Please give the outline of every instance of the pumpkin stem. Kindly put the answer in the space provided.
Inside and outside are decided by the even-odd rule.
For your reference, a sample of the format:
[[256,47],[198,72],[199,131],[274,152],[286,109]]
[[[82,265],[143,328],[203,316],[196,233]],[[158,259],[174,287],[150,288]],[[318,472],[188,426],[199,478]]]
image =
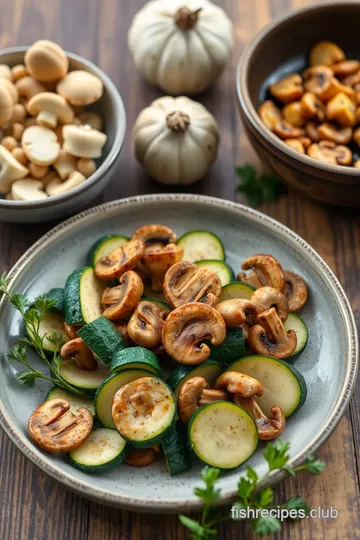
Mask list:
[[182,7],[177,10],[174,16],[175,23],[182,31],[186,31],[193,28],[196,24],[198,19],[198,15],[202,8],[192,11],[187,7]]
[[185,132],[190,124],[190,117],[186,114],[180,111],[173,111],[167,115],[166,120],[168,128],[175,132]]

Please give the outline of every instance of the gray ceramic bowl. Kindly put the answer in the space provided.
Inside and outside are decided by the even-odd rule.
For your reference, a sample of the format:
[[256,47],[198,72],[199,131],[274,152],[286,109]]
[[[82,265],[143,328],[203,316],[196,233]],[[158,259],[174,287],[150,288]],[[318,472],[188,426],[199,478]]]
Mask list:
[[257,113],[257,108],[263,100],[265,87],[287,74],[304,70],[311,47],[321,40],[333,41],[341,47],[349,58],[360,58],[360,46],[358,40],[358,22],[360,18],[360,3],[344,0],[335,2],[326,2],[287,13],[276,19],[258,34],[242,55],[236,72],[236,86],[240,112],[249,140],[262,161],[289,184],[318,200],[328,203],[347,206],[360,207],[360,170],[350,167],[344,167],[322,163],[295,151],[286,145],[263,124]]
[[[160,222],[173,228],[179,235],[192,229],[207,229],[217,234],[224,242],[228,263],[237,271],[244,258],[254,253],[272,253],[286,268],[302,275],[309,286],[310,298],[301,315],[309,327],[309,340],[306,349],[294,362],[305,378],[308,386],[308,397],[303,407],[287,420],[287,426],[282,438],[291,442],[291,465],[301,463],[309,452],[315,452],[331,433],[342,416],[354,387],[358,358],[358,344],[355,322],[349,303],[337,279],[317,253],[300,237],[276,221],[256,211],[234,203],[213,198],[193,195],[149,195],[116,201],[88,210],[53,229],[27,251],[12,270],[14,279],[11,290],[26,291],[31,299],[53,287],[63,286],[66,278],[73,270],[86,264],[86,255],[93,242],[105,234],[130,234],[141,225]],[[83,495],[101,502],[133,510],[157,512],[175,512],[197,509],[202,505],[194,495],[194,488],[199,485],[200,464],[185,473],[170,478],[163,457],[150,467],[138,469],[121,464],[116,468],[102,474],[88,475],[71,467],[64,458],[43,453],[29,439],[26,426],[30,413],[43,401],[49,387],[38,383],[32,388],[25,387],[15,380],[14,371],[19,368],[7,360],[6,352],[14,343],[21,330],[21,320],[4,298],[0,303],[0,422],[8,435],[26,457],[65,486]],[[235,498],[237,481],[245,470],[244,466],[221,475],[222,502]],[[248,462],[261,475],[265,474],[266,467],[260,447]],[[282,472],[270,475],[269,484],[278,481],[285,476]]]
[[[103,156],[99,159],[97,170],[84,183],[65,194],[38,201],[29,202],[0,200],[0,221],[17,222],[38,222],[50,220],[69,215],[86,206],[102,192],[111,179],[112,170],[120,153],[125,135],[126,123],[126,115],[124,106],[121,96],[110,78],[98,67],[91,62],[75,54],[66,52],[70,65],[70,70],[79,69],[88,71],[101,79],[104,85],[104,92],[102,98],[95,105],[94,109],[103,115],[105,120],[105,130],[108,138],[104,150]],[[0,55],[0,63],[12,66],[23,62],[24,54],[29,47],[22,46],[1,50]]]

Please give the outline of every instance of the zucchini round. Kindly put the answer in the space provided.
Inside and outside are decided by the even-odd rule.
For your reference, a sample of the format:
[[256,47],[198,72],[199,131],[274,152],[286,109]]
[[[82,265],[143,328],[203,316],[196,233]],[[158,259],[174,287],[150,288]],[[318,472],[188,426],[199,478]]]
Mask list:
[[[65,331],[64,326],[64,317],[60,313],[54,312],[48,312],[40,322],[38,332],[39,336],[43,338],[43,346],[44,350],[52,353],[57,351],[56,346],[48,340],[46,336],[56,332],[60,333],[63,337],[65,342],[69,340],[68,336]],[[33,334],[27,325],[26,331],[30,338]]]
[[55,312],[64,315],[64,289],[62,288],[52,288],[46,295],[46,297],[54,302],[53,306],[50,309],[51,312]]
[[242,328],[228,328],[226,334],[224,341],[218,346],[212,346],[210,355],[212,359],[225,363],[229,363],[244,356],[245,354],[245,341]]
[[101,384],[109,375],[109,367],[101,365],[95,370],[84,370],[79,368],[73,359],[68,360],[64,360],[60,363],[59,370],[61,377],[68,383],[74,387],[85,392],[87,394],[93,396]]
[[307,344],[308,338],[308,330],[302,318],[298,315],[294,313],[289,313],[287,319],[284,324],[286,330],[295,330],[297,338],[297,344],[295,350],[291,356],[294,356],[300,353],[304,349]]
[[203,259],[205,260],[197,261],[195,264],[209,269],[215,272],[218,276],[220,280],[223,287],[231,282],[235,280],[235,276],[234,272],[230,266],[226,263],[222,261],[217,260],[213,260]]
[[241,282],[233,281],[224,286],[223,286],[218,302],[220,302],[236,298],[248,299],[250,300],[253,293],[255,289],[248,284]]
[[307,388],[305,380],[301,373],[292,366],[283,361],[268,356],[252,355],[236,361],[229,366],[226,371],[236,371],[251,376],[259,381],[264,387],[264,395],[257,399],[263,412],[269,416],[274,405],[280,406],[284,412],[286,418],[299,409],[305,402],[307,394]]
[[143,347],[138,346],[136,347],[130,347],[115,353],[110,368],[111,373],[123,371],[129,369],[139,369],[147,371],[157,376],[161,377],[161,370],[160,365],[156,356],[153,352]]
[[82,327],[77,331],[78,335],[98,358],[106,365],[110,364],[115,353],[126,348],[127,346],[121,335],[110,321],[104,317],[100,317]]
[[65,319],[68,324],[87,324],[102,316],[101,298],[106,286],[105,282],[103,282],[96,277],[93,268],[89,267],[85,267],[74,271],[67,279],[65,286],[64,303]]
[[94,266],[102,258],[107,256],[130,240],[128,237],[119,235],[106,235],[98,240],[92,247],[88,253],[87,262],[88,266]]
[[195,262],[206,259],[224,261],[226,257],[224,247],[222,242],[214,233],[204,230],[193,230],[181,236],[178,241],[177,244],[181,246],[184,250],[183,261]]
[[183,384],[191,377],[199,376],[204,378],[211,387],[222,372],[224,367],[222,363],[210,358],[200,365],[193,367],[194,366],[179,365],[176,367],[168,379],[167,383],[174,393],[175,397],[177,398]]
[[95,408],[94,404],[93,399],[73,394],[59,387],[55,386],[51,388],[46,396],[45,400],[48,400],[56,398],[65,399],[70,405],[70,411],[76,414],[77,409],[85,407],[90,411],[93,417],[95,417]]
[[255,422],[247,412],[233,403],[225,401],[210,403],[198,409],[191,418],[188,428],[188,438],[190,446],[197,456],[206,464],[222,469],[229,469],[237,467],[244,463],[255,452],[258,442],[258,432]]
[[93,430],[83,444],[78,448],[69,453],[69,463],[76,468],[88,473],[99,472],[110,469],[120,463],[123,459],[127,450],[127,446],[126,442],[116,430],[99,427]]
[[165,456],[168,470],[171,476],[177,475],[190,469],[192,466],[187,443],[186,430],[182,424],[179,423],[172,427],[162,441],[162,446]]

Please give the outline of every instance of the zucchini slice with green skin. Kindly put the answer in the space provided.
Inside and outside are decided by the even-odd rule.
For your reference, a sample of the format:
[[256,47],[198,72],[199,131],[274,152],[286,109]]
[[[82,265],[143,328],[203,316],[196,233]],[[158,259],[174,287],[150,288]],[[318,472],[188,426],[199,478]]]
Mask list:
[[244,356],[245,354],[245,341],[242,328],[228,328],[226,334],[224,341],[220,345],[212,347],[210,355],[212,359],[225,363],[229,363]]
[[50,309],[51,312],[55,312],[64,315],[64,289],[62,288],[52,288],[46,295],[46,297],[54,302],[54,304]]
[[104,317],[100,317],[82,327],[77,331],[78,335],[98,358],[106,365],[110,364],[115,353],[119,352],[127,347],[125,342],[121,335],[110,321]]
[[209,269],[215,272],[218,276],[221,282],[222,288],[226,285],[235,280],[235,276],[234,272],[230,266],[226,263],[218,260],[214,260],[205,259],[197,262],[195,264]]
[[295,330],[297,338],[297,344],[295,350],[291,356],[294,356],[300,353],[304,349],[307,344],[308,338],[308,330],[302,318],[298,315],[294,313],[289,313],[287,319],[284,324],[286,330]]
[[174,424],[176,419],[177,408],[175,398],[171,390],[165,382],[158,378],[153,376],[148,373],[147,375],[128,383],[117,391],[112,401],[112,416],[117,430],[124,439],[131,443],[132,446],[138,448],[146,448],[161,443]]
[[178,423],[172,428],[171,428],[165,437],[162,442],[162,446],[165,456],[168,470],[171,476],[175,476],[188,470],[192,467],[187,441],[186,430],[182,424]]
[[191,377],[199,376],[204,378],[211,387],[223,371],[224,368],[223,363],[210,358],[200,365],[194,366],[178,365],[174,370],[168,379],[167,383],[174,393],[175,397],[177,398],[183,384]]
[[107,470],[119,464],[123,459],[127,451],[127,443],[116,430],[99,427],[93,430],[85,441],[80,447],[74,450],[69,453],[69,463],[76,468],[88,473],[95,473]]
[[253,293],[255,289],[248,284],[241,282],[233,281],[224,286],[223,286],[218,302],[221,302],[235,298],[239,298],[246,299],[250,300]]
[[[44,350],[52,353],[57,351],[56,346],[47,339],[46,335],[50,335],[54,332],[60,333],[63,337],[65,342],[69,340],[68,336],[65,331],[64,326],[65,321],[63,315],[58,313],[49,311],[40,322],[38,332],[39,336],[43,338],[43,346]],[[30,328],[25,327],[27,333],[31,338],[32,334]]]
[[217,260],[224,261],[226,257],[224,247],[222,241],[212,232],[205,230],[192,230],[180,237],[177,243],[179,245],[183,248],[184,252],[183,257],[183,261],[196,262],[202,260]]
[[70,404],[70,411],[75,414],[78,409],[84,407],[88,409],[91,413],[94,418],[95,416],[95,408],[94,403],[92,398],[73,394],[62,388],[54,386],[49,391],[45,399],[46,400],[57,398],[64,399]]
[[123,350],[118,351],[113,357],[110,368],[111,373],[119,372],[130,369],[139,369],[147,371],[161,378],[161,370],[160,365],[156,356],[153,352],[145,348],[138,346],[135,347],[129,347]]
[[112,400],[117,391],[123,386],[134,380],[145,376],[149,376],[149,372],[144,370],[130,369],[118,373],[114,373],[107,377],[101,384],[97,390],[94,399],[96,414],[97,418],[103,426],[111,429],[115,429],[115,427],[112,416]]
[[101,365],[100,364],[96,370],[84,370],[79,368],[73,358],[68,360],[64,360],[60,363],[59,370],[60,374],[65,381],[74,387],[84,392],[88,395],[93,396],[102,383],[109,375],[109,370],[108,366]]
[[157,292],[152,290],[151,284],[144,282],[144,286],[143,295],[144,299],[149,300],[158,300],[168,305],[166,302],[165,294],[161,291]]
[[295,412],[304,404],[307,394],[307,388],[305,380],[301,373],[292,366],[283,361],[268,356],[256,355],[252,355],[241,359],[231,364],[226,371],[236,371],[251,376],[259,381],[264,387],[264,395],[257,399],[261,408],[266,415],[271,416],[271,408],[275,405],[280,406],[284,412],[286,418]]
[[199,408],[191,418],[188,428],[188,440],[192,449],[199,458],[208,465],[222,469],[230,469],[238,467],[251,457],[257,448],[258,440],[258,431],[255,422],[247,412],[233,403],[225,401],[218,401]]
[[107,256],[130,240],[128,237],[119,235],[106,235],[98,240],[92,247],[88,253],[87,262],[88,266],[94,266],[102,258]]
[[65,286],[64,303],[65,319],[68,324],[87,324],[102,316],[101,298],[106,286],[105,282],[98,279],[95,275],[93,268],[89,267],[85,267],[74,271],[67,279]]

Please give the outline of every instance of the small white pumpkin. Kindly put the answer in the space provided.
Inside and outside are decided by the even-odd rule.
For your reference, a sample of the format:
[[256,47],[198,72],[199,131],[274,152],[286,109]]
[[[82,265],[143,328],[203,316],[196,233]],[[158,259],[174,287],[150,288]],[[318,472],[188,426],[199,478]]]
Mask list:
[[232,50],[233,42],[233,27],[232,23],[224,11],[219,7],[206,0],[153,0],[145,5],[135,16],[128,34],[128,45],[138,71],[152,84],[158,86],[171,95],[187,94],[195,94],[203,91],[220,75]]
[[186,185],[194,183],[202,177],[216,158],[219,140],[218,127],[216,120],[206,109],[203,105],[186,97],[173,98],[166,96],[156,100],[139,114],[133,129],[133,138],[136,157],[140,164],[144,166],[149,175],[163,184],[181,184]]

